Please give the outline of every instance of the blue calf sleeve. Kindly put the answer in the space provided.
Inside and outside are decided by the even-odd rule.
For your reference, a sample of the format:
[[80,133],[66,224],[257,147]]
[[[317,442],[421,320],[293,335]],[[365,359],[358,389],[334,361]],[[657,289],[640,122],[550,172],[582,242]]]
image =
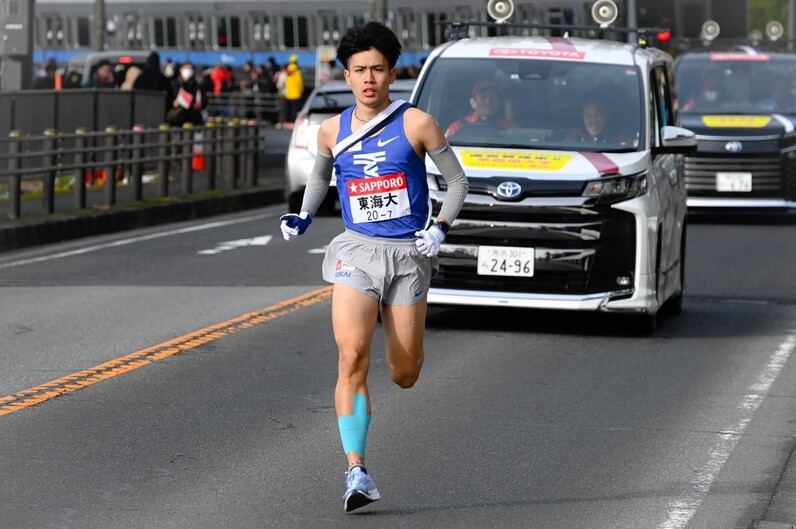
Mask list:
[[354,396],[353,407],[354,414],[350,415],[340,416],[338,422],[344,453],[357,452],[361,458],[365,458],[367,434],[371,419],[371,416],[367,412],[367,401],[364,394],[358,393]]

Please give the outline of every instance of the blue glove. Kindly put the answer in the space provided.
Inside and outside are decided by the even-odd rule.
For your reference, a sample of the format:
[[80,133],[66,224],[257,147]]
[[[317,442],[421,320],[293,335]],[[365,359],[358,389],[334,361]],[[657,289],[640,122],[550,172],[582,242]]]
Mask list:
[[281,224],[280,226],[283,236],[286,241],[291,241],[306,231],[312,221],[312,215],[306,211],[301,211],[300,214],[288,214],[280,216]]
[[446,236],[444,232],[437,225],[433,225],[427,230],[422,230],[415,233],[417,238],[416,245],[421,254],[425,255],[428,257],[435,257],[439,252],[441,243],[443,242]]

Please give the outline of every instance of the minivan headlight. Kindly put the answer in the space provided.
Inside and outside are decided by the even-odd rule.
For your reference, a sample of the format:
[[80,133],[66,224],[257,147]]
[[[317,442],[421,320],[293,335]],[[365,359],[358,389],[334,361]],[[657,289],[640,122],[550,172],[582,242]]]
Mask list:
[[587,182],[583,190],[582,196],[596,198],[598,204],[613,203],[630,199],[645,194],[648,187],[647,174],[634,175],[604,178]]

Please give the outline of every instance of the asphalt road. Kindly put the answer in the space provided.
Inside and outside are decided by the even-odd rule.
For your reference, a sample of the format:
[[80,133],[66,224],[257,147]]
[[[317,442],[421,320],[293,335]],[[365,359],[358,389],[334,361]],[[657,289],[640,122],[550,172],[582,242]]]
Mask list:
[[686,306],[682,316],[663,319],[654,337],[637,336],[624,319],[600,315],[537,311],[435,308],[429,313],[424,372],[416,387],[405,391],[389,383],[380,328],[373,355],[370,381],[374,411],[368,450],[369,468],[384,499],[350,516],[342,510],[344,464],[333,409],[336,356],[330,324],[328,290],[320,278],[321,249],[342,226],[336,217],[318,217],[307,234],[291,245],[280,239],[277,220],[281,206],[224,217],[0,254],[0,489],[0,528],[324,528],[333,527],[546,528],[746,528],[755,520],[796,522],[787,499],[787,462],[794,448],[796,365],[790,358],[796,345],[795,226],[788,224],[692,224],[689,228]]

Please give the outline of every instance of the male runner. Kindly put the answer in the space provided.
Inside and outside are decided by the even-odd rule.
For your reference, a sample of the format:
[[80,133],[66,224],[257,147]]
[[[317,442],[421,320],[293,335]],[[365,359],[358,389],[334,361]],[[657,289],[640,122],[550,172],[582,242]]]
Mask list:
[[[436,256],[450,226],[458,214],[468,192],[467,177],[434,118],[404,102],[391,102],[389,93],[401,47],[392,31],[375,21],[348,30],[339,43],[336,57],[345,66],[344,75],[354,94],[356,105],[322,123],[318,137],[318,155],[306,188],[300,213],[281,216],[281,227],[285,240],[292,240],[305,232],[326,194],[334,167],[345,230],[330,243],[323,264],[323,278],[333,284],[332,321],[339,356],[335,403],[343,449],[348,461],[344,507],[347,513],[381,498],[365,466],[366,437],[372,414],[367,382],[372,338],[381,306],[386,343],[386,354],[392,380],[402,388],[410,388],[417,382],[424,357],[423,346],[428,288],[432,274],[438,267]],[[427,153],[448,182],[447,193],[436,221],[432,224],[425,163]]]

